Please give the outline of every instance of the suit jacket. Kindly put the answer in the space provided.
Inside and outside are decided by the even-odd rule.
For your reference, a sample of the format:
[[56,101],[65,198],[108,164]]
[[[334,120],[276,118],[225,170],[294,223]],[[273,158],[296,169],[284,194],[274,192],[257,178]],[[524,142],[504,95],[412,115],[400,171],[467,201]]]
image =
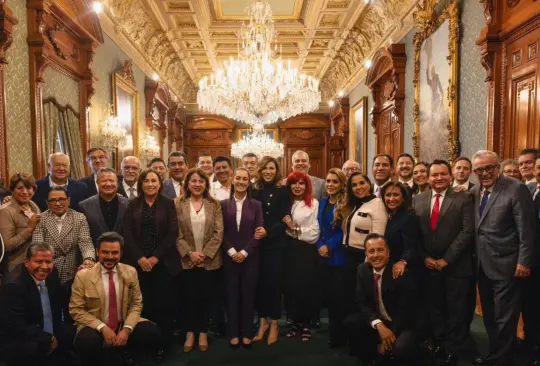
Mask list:
[[95,176],[93,173],[89,175],[80,179],[79,182],[81,182],[85,184],[87,188],[87,197],[90,197],[97,194],[98,193],[95,182]]
[[[157,204],[156,211],[156,221],[157,225],[156,238],[156,248],[153,253],[161,262],[163,262],[171,275],[175,276],[181,272],[180,259],[175,248],[178,234],[178,222],[174,202],[163,195],[158,195],[155,204]],[[140,268],[137,261],[144,256],[142,248],[142,225],[141,220],[143,204],[145,199],[142,193],[140,197],[130,200],[125,213],[122,231],[125,243],[124,260],[127,263],[137,268]]]
[[171,178],[164,181],[163,182],[163,186],[162,195],[172,200],[175,200],[176,196],[177,197],[175,189]]
[[220,202],[222,210],[223,218],[224,235],[223,240],[223,247],[225,254],[229,249],[233,248],[238,252],[244,249],[250,257],[257,248],[259,240],[254,239],[255,228],[263,226],[262,204],[254,199],[246,198],[242,206],[241,220],[239,230],[236,221],[236,203],[234,197]]
[[[80,212],[79,203],[89,197],[88,192],[87,186],[80,181],[77,181],[72,179],[68,179],[67,191],[70,198],[70,208]],[[41,211],[46,211],[48,208],[47,202],[48,194],[50,189],[49,174],[44,178],[36,181],[37,189],[34,195],[32,200],[37,204]]]
[[507,280],[514,276],[517,264],[529,266],[534,266],[534,254],[536,227],[535,212],[534,205],[529,191],[523,183],[515,179],[499,176],[493,188],[481,218],[479,214],[479,208],[481,200],[481,185],[476,185],[472,191],[475,202],[474,208],[475,214],[476,244],[477,256],[480,264],[487,277],[493,280]]
[[444,259],[449,265],[443,271],[447,274],[457,276],[468,276],[474,274],[473,257],[474,234],[473,219],[473,204],[472,199],[468,192],[456,192],[450,187],[446,192],[441,206],[438,220],[434,232],[431,227],[431,201],[433,192],[431,189],[415,197],[413,203],[414,210],[418,218],[421,236],[421,242],[419,249],[422,261],[429,257],[436,259]]
[[[28,219],[17,202],[13,199],[0,210],[0,233],[4,241],[6,256],[4,260],[8,266],[8,270],[12,270],[17,265],[24,262],[26,255],[26,251],[31,242],[32,233],[27,227]],[[37,214],[41,213],[37,205],[31,201],[30,206],[33,212]]]
[[[206,256],[203,267],[207,270],[212,270],[219,269],[222,264],[222,260],[221,247],[223,239],[224,231],[222,210],[219,201],[210,201],[205,198],[203,202],[205,217],[205,227],[202,253]],[[176,245],[177,250],[182,260],[182,266],[184,270],[190,270],[189,263],[190,259],[188,253],[196,250],[191,222],[190,203],[190,199],[178,199],[175,201],[176,211],[178,216],[179,228],[178,237]]]
[[[392,276],[392,267],[394,263],[390,261],[385,268],[382,276],[381,289],[381,295],[385,310],[391,318],[391,328],[393,332],[398,334],[412,327],[415,323],[415,300],[414,283],[410,272],[406,271],[403,275],[394,280]],[[356,296],[361,318],[368,326],[371,326],[371,322],[377,319],[383,320],[376,311],[374,287],[374,275],[372,265],[366,262],[359,265],[357,271],[357,279]]]
[[95,258],[95,251],[90,234],[90,230],[86,218],[82,213],[69,209],[68,210],[64,219],[62,229],[59,234],[57,224],[57,216],[49,210],[44,212],[32,236],[32,243],[38,243],[42,242],[51,245],[54,250],[54,266],[58,269],[61,282],[66,282],[74,278],[77,269],[84,259]]
[[384,234],[390,248],[390,255],[392,260],[396,262],[403,258],[409,265],[418,260],[418,256],[417,249],[420,244],[420,232],[417,217],[405,207],[390,216],[386,226],[385,234]]
[[8,196],[12,195],[12,193],[9,189],[1,187],[0,188],[0,202],[2,202],[5,197]]
[[[34,279],[30,274],[24,264],[20,264],[7,275],[0,291],[0,344],[13,343],[20,342],[31,339],[37,341],[40,348],[45,350],[49,350],[51,335],[43,331],[43,314],[39,290]],[[53,269],[53,271],[45,280],[50,302],[53,319],[53,330],[56,335],[62,331],[61,308],[58,292],[60,286],[57,269]]]
[[320,201],[323,198],[327,196],[326,190],[325,187],[325,180],[314,176],[309,175],[312,185],[312,197]]
[[286,240],[286,225],[282,220],[286,215],[290,215],[291,201],[290,194],[286,187],[283,186],[278,188],[274,185],[264,185],[262,190],[252,190],[252,197],[262,203],[264,227],[268,235],[260,242],[263,246],[284,247]]
[[[101,234],[110,231],[104,219],[101,211],[99,195],[96,195],[81,202],[80,207],[82,213],[86,216],[91,232],[91,237],[95,247],[97,247],[97,240]],[[118,215],[112,231],[120,233],[122,229],[124,217],[129,201],[126,197],[118,195],[119,204],[118,211]]]
[[[104,322],[105,316],[105,311],[109,306],[106,302],[106,297],[104,291],[103,279],[101,271],[103,267],[99,263],[89,269],[84,269],[78,272],[75,278],[72,288],[72,295],[70,300],[69,309],[70,314],[76,324],[78,333],[84,327],[95,329]],[[117,265],[119,289],[121,301],[120,302],[123,324],[124,326],[129,325],[134,329],[139,322],[147,320],[141,317],[141,313],[143,306],[143,301],[136,270],[131,266],[119,263]]]
[[320,201],[319,206],[318,218],[320,230],[320,235],[317,244],[317,249],[319,249],[326,244],[329,250],[329,259],[323,258],[325,264],[331,266],[344,266],[345,254],[343,243],[343,233],[341,221],[334,224],[332,224],[334,211],[333,209],[329,210],[325,216],[325,210],[329,202],[329,197],[325,197]]
[[[124,197],[128,199],[129,199],[129,193],[127,193],[124,187],[123,182],[123,176],[119,175],[118,177],[117,192]],[[135,183],[135,187],[136,189],[136,184],[138,183]]]

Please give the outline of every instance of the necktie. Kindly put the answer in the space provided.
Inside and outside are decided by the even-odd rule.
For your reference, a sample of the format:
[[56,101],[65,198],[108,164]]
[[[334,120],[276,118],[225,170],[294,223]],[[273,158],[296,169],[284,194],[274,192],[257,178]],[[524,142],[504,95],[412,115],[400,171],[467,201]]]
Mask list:
[[48,291],[45,285],[45,281],[40,281],[38,285],[39,290],[43,315],[43,323],[44,325],[43,330],[48,333],[52,335],[53,333],[53,326],[52,313]]
[[108,327],[114,331],[116,331],[118,324],[118,315],[117,300],[115,284],[114,279],[114,272],[109,270],[109,312]]
[[489,194],[492,192],[485,190],[480,205],[479,210],[479,214],[481,218],[488,201],[489,197]]
[[129,190],[129,199],[131,199],[135,198],[134,190],[136,190],[132,187],[130,187]]
[[375,191],[375,195],[380,198],[380,187],[378,186],[376,186]]
[[436,194],[435,197],[436,197],[435,202],[432,209],[431,218],[431,226],[433,232],[435,230],[439,215],[440,209],[440,194]]
[[377,273],[374,273],[374,282],[373,284],[374,294],[375,308],[377,315],[380,315],[379,292],[379,283],[381,275]]

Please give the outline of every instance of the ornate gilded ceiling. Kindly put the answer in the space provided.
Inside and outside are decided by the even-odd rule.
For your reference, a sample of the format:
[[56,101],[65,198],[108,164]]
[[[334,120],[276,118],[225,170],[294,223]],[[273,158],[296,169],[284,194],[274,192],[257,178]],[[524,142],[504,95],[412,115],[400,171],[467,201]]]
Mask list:
[[[146,73],[157,73],[161,79],[167,82],[182,102],[189,103],[195,100],[197,83],[201,77],[209,74],[225,60],[237,53],[237,33],[243,20],[247,19],[244,10],[253,0],[109,0],[101,17],[103,30],[123,48]],[[277,41],[282,48],[283,58],[292,60],[304,73],[320,78],[323,100],[333,97],[341,90],[348,91],[364,76],[363,63],[380,47],[385,45],[391,39],[398,39],[410,29],[410,15],[417,0],[267,0],[270,4],[276,21]]]

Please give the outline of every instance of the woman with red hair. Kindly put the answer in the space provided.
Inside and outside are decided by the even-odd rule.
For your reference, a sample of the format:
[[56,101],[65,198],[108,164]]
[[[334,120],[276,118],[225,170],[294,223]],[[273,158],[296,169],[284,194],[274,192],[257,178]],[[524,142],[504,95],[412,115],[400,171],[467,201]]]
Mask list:
[[308,175],[299,171],[294,171],[287,177],[287,186],[292,198],[291,214],[284,217],[283,221],[287,224],[287,235],[291,237],[287,252],[287,269],[288,285],[286,290],[288,301],[288,313],[293,323],[287,334],[288,338],[300,334],[302,341],[309,341],[311,337],[310,321],[317,309],[313,308],[317,302],[315,297],[316,291],[316,271],[318,260],[318,254],[316,245],[320,232],[318,220],[318,201],[312,197],[312,185]]

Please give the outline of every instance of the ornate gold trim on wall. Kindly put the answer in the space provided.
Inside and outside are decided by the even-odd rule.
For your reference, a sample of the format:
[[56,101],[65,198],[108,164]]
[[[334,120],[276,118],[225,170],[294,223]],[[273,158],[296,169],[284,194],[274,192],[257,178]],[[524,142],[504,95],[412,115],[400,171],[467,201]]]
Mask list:
[[[349,159],[357,161],[361,158],[360,164],[364,173],[367,172],[367,155],[368,151],[367,147],[368,109],[368,98],[364,96],[355,104],[351,108],[349,119],[349,134],[350,154]],[[356,119],[356,112],[361,109],[362,107],[362,134],[361,138],[362,148],[362,156],[357,156],[356,151],[357,140]]]
[[457,158],[459,150],[458,130],[459,126],[458,115],[458,74],[459,66],[458,62],[459,44],[459,5],[457,0],[453,0],[452,3],[442,10],[439,16],[434,9],[440,0],[426,0],[423,5],[418,7],[413,16],[414,17],[415,25],[419,30],[414,37],[415,54],[414,75],[413,83],[415,88],[414,111],[415,133],[413,137],[415,158],[420,159],[420,118],[420,66],[421,49],[425,40],[432,36],[435,32],[444,22],[449,21],[449,32],[448,49],[449,53],[448,62],[450,69],[450,75],[449,84],[447,92],[447,100],[449,108],[449,118],[447,126],[448,134],[448,154],[447,159],[453,161]]

